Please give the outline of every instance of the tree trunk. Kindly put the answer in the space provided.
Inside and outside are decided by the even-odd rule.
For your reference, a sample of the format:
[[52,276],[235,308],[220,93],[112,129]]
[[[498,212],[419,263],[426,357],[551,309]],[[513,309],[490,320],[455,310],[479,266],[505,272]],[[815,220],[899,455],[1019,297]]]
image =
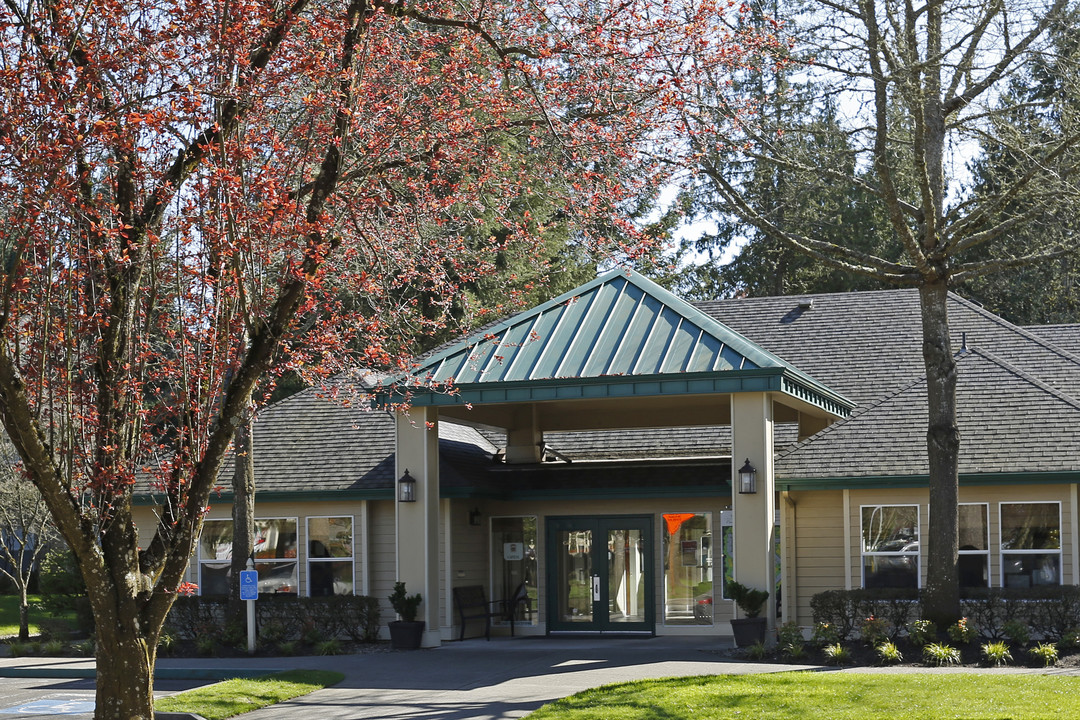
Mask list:
[[246,627],[246,602],[240,599],[239,578],[253,552],[255,489],[253,450],[253,419],[250,408],[244,415],[234,437],[235,462],[233,480],[233,504],[232,508],[233,534],[231,569],[231,581],[229,589],[228,618],[229,623]]
[[111,609],[103,615],[98,608],[97,627],[95,720],[153,720],[153,674],[159,628],[147,633],[137,618],[123,616]]
[[947,281],[939,280],[920,286],[924,360],[927,378],[928,412],[927,444],[929,465],[929,499],[930,509],[928,541],[923,554],[927,562],[927,571],[923,610],[924,618],[933,621],[942,630],[960,617],[958,574],[958,461],[960,438],[956,420],[956,393],[957,371],[955,359],[952,353],[947,312]]
[[26,583],[20,583],[19,589],[20,593],[19,619],[20,623],[18,639],[20,643],[29,641],[29,609]]

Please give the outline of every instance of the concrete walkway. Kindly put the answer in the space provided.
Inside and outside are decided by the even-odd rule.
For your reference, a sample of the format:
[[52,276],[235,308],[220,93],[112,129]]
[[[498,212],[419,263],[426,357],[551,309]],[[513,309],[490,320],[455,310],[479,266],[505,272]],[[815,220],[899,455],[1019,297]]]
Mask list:
[[[244,720],[350,719],[497,720],[522,717],[546,702],[604,684],[648,678],[711,674],[741,674],[821,668],[814,666],[775,665],[739,662],[716,652],[724,647],[715,639],[685,638],[604,638],[501,638],[450,643],[436,649],[407,652],[381,652],[342,656],[281,658],[160,659],[158,667],[158,679],[177,678],[196,671],[203,676],[240,671],[304,668],[338,670],[347,676],[340,684],[275,706],[243,715]],[[2,658],[0,662],[0,679],[21,669],[51,673],[93,671],[93,660]],[[70,687],[49,680],[39,691],[44,696],[61,698],[72,695]],[[44,682],[29,680],[0,680],[0,720],[6,708],[14,706],[4,696],[9,683]],[[1045,671],[1011,667],[1003,672],[1038,673]],[[85,712],[63,714],[68,718],[88,719],[93,716]],[[92,701],[92,680],[81,680],[90,685],[81,697]],[[56,712],[36,717],[58,716]]]

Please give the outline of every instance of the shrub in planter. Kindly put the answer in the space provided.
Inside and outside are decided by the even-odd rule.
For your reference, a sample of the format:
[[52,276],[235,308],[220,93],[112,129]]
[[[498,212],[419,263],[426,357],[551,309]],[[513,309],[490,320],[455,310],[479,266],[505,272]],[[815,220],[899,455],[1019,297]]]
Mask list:
[[767,618],[759,617],[769,596],[767,591],[750,588],[736,581],[730,581],[727,587],[728,593],[745,617],[731,620],[733,633],[737,647],[747,647],[756,643],[764,643],[767,624]]
[[419,593],[410,595],[406,591],[405,582],[397,581],[394,587],[394,592],[389,596],[389,600],[394,610],[403,619],[389,623],[392,647],[396,649],[416,649],[420,647],[425,622],[416,620],[419,606],[422,601],[422,597]]

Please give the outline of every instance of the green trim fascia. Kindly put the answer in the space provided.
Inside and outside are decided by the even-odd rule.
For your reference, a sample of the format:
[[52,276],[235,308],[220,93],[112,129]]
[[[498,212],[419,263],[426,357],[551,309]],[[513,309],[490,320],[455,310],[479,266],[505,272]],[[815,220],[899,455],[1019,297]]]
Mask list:
[[584,487],[578,488],[505,490],[453,488],[440,493],[440,498],[451,499],[483,499],[503,501],[593,500],[617,499],[636,499],[682,497],[711,497],[730,498],[732,491],[729,483],[719,483],[712,486],[666,486],[650,488],[594,488]]
[[[776,485],[779,490],[792,490],[881,489],[896,489],[925,488],[929,487],[929,479],[927,475],[915,475],[907,476],[891,475],[883,476],[817,478],[789,478],[777,479]],[[959,485],[964,486],[998,486],[1020,484],[1071,484],[1080,482],[1080,471],[1059,471],[1040,473],[967,473],[959,475]]]
[[[731,497],[730,483],[719,483],[711,487],[693,486],[668,486],[653,488],[581,488],[546,490],[524,490],[463,487],[440,488],[440,499],[537,500],[574,499],[647,498],[693,496]],[[310,492],[299,491],[289,492],[256,492],[256,502],[336,502],[351,500],[394,500],[393,488],[384,489],[359,491],[354,490]],[[148,496],[137,496],[133,504],[137,506],[155,506],[160,505]],[[211,502],[232,503],[232,492],[211,497]]]
[[472,404],[529,402],[607,398],[667,396],[699,394],[722,394],[746,392],[779,392],[811,404],[839,417],[848,416],[855,405],[845,398],[786,368],[772,367],[743,370],[638,376],[607,376],[599,378],[564,378],[513,381],[487,384],[479,383],[456,385],[452,392],[440,392],[436,390],[416,391],[409,399],[410,405],[436,407]]

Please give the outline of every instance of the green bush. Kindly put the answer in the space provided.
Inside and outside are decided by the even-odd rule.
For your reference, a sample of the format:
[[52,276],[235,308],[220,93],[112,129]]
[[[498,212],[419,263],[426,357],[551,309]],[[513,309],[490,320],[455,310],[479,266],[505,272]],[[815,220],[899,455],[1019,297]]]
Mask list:
[[985,643],[981,645],[981,653],[985,661],[989,664],[996,667],[1007,664],[1012,661],[1012,656],[1007,643],[1003,641],[994,641]]
[[332,655],[338,655],[344,653],[342,643],[338,638],[333,638],[317,643],[315,647],[316,654],[325,656]]
[[812,630],[811,642],[815,647],[822,648],[828,645],[837,643],[840,639],[838,633],[831,624],[824,622],[817,622]]
[[64,641],[57,639],[52,639],[43,643],[42,648],[42,654],[49,656],[57,656],[63,653],[66,649],[66,645]]
[[768,655],[768,651],[764,643],[758,642],[746,648],[746,654],[749,659],[756,661],[763,660]]
[[39,573],[39,587],[42,595],[41,605],[47,614],[58,616],[74,613],[78,630],[85,634],[92,634],[94,630],[94,620],[91,606],[86,596],[86,587],[73,554],[68,549],[48,551],[41,561]]
[[937,635],[937,630],[936,625],[932,621],[920,619],[913,621],[907,625],[907,631],[910,642],[917,647],[922,647],[936,639]]
[[1013,619],[1005,622],[1002,628],[1002,633],[1012,644],[1020,646],[1025,646],[1030,642],[1031,636],[1031,632],[1029,626],[1022,621]]
[[963,617],[948,628],[947,632],[950,639],[957,643],[966,644],[970,643],[978,636],[975,627],[969,622],[967,617]]
[[897,664],[903,661],[903,654],[895,643],[891,641],[883,641],[874,648],[879,660],[883,664]]
[[1054,665],[1058,661],[1059,657],[1057,646],[1052,643],[1040,643],[1029,650],[1029,654],[1034,658],[1041,660],[1045,668]]
[[888,638],[888,626],[884,619],[870,615],[864,619],[860,627],[860,636],[864,643],[871,646],[876,646]]
[[825,646],[822,650],[828,662],[838,665],[847,664],[852,661],[850,650],[839,642]]
[[936,643],[929,643],[923,647],[922,653],[924,662],[932,666],[958,665],[961,660],[960,651],[948,644]]
[[880,589],[872,590],[858,589],[854,590],[834,590],[816,594],[811,598],[811,606],[815,623],[824,623],[833,628],[839,641],[850,639],[866,618],[880,618],[884,624],[883,629],[890,640],[895,640],[898,633],[918,610],[918,596],[916,591],[899,589]]

